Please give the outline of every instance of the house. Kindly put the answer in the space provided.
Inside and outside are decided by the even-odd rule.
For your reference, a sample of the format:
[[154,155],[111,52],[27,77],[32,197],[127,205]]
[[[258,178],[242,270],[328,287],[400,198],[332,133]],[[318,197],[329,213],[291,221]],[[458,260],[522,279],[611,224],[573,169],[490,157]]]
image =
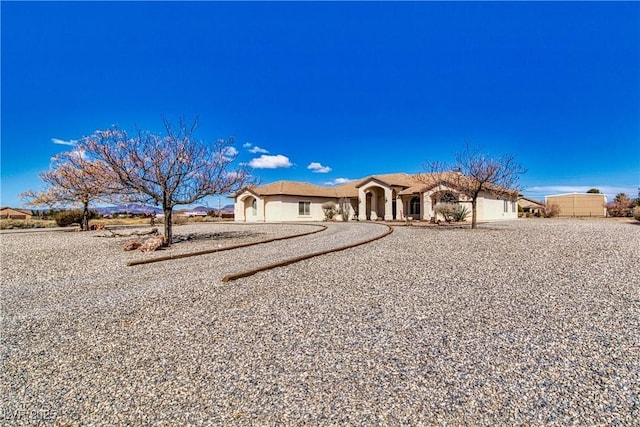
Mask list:
[[[443,182],[437,185],[427,185],[414,175],[403,173],[375,175],[337,186],[322,186],[292,181],[280,181],[262,186],[244,188],[235,194],[235,221],[240,222],[315,221],[321,221],[325,218],[322,205],[328,202],[347,205],[349,219],[368,220],[405,220],[409,218],[416,220],[427,220],[436,219],[434,208],[437,203],[447,202],[465,204],[471,213],[471,201],[450,185]],[[504,191],[482,191],[477,199],[477,220],[482,221],[516,219],[518,214],[515,197],[503,197]]]
[[606,206],[606,195],[595,193],[568,193],[548,196],[544,197],[547,204],[556,204],[559,208],[559,217],[606,217],[607,213]]
[[527,198],[521,195],[518,199],[518,204],[522,209],[522,211],[525,215],[528,214],[528,216],[533,215],[540,215],[544,207],[544,203],[533,199]]
[[9,207],[2,207],[0,210],[0,219],[28,220],[31,220],[32,216],[32,212],[30,210],[16,209]]

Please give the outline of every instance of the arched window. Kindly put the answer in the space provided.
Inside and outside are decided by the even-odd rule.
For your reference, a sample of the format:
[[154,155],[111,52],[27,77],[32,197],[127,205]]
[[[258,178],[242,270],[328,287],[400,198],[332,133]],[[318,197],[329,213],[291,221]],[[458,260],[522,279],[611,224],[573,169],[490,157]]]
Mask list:
[[410,200],[409,209],[409,214],[412,215],[420,215],[420,198],[418,197],[414,197]]
[[458,201],[458,197],[454,194],[450,192],[444,192],[440,195],[439,202],[444,203],[457,203]]

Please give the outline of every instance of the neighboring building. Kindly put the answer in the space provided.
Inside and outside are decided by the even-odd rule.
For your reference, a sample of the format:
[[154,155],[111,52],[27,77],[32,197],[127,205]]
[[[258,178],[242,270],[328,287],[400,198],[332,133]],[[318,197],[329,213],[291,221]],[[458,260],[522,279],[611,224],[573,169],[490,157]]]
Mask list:
[[544,203],[531,199],[527,198],[521,195],[518,200],[518,204],[522,209],[523,213],[532,215],[541,214],[544,207]]
[[27,210],[20,209],[16,209],[9,207],[2,207],[0,210],[0,219],[8,219],[25,220],[29,220],[33,217],[31,211]]
[[606,217],[607,213],[606,208],[607,196],[603,194],[587,193],[571,193],[548,196],[544,197],[547,204],[556,204],[559,208],[559,216],[570,217]]
[[[305,221],[322,221],[325,217],[321,206],[328,201],[338,205],[341,200],[348,200],[350,207],[348,214],[350,219],[369,220],[403,220],[410,218],[417,220],[428,220],[435,218],[434,207],[439,202],[465,203],[471,215],[471,201],[454,189],[445,185],[435,185],[429,186],[417,180],[413,175],[399,173],[397,174],[376,175],[334,187],[323,186],[291,181],[280,181],[267,185],[242,189],[235,196],[235,221],[242,222]],[[477,199],[477,220],[482,221],[516,219],[518,214],[516,199],[505,199],[489,191],[483,191]]]

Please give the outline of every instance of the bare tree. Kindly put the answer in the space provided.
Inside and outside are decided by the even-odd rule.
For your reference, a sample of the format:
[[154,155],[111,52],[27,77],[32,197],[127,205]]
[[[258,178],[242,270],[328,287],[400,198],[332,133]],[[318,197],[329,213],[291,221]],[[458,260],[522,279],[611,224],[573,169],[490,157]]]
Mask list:
[[53,157],[50,170],[41,173],[40,177],[46,186],[40,191],[29,190],[21,194],[27,205],[31,206],[64,207],[76,205],[80,205],[83,211],[81,230],[89,230],[89,204],[95,201],[104,200],[109,196],[114,180],[114,176],[104,163],[99,161],[89,161],[84,158],[82,151],[71,151],[62,153]]
[[634,202],[630,199],[628,195],[624,193],[620,193],[615,196],[613,201],[606,204],[606,207],[609,215],[615,217],[624,217],[631,216],[632,211],[634,206]]
[[233,139],[219,139],[212,145],[197,139],[193,135],[198,123],[197,118],[189,126],[181,118],[175,126],[163,118],[165,134],[159,135],[144,131],[139,131],[131,138],[126,131],[115,128],[103,131],[97,131],[92,135],[81,140],[80,146],[90,158],[97,159],[108,165],[118,179],[120,186],[120,196],[126,200],[161,206],[164,213],[164,228],[165,244],[170,245],[172,241],[172,211],[175,206],[192,204],[207,196],[227,194],[247,185],[250,180],[250,175],[244,166],[230,171],[231,164],[236,158],[237,152],[233,147]]
[[517,200],[519,192],[518,185],[519,175],[527,172],[516,160],[514,156],[508,154],[495,157],[486,156],[480,150],[467,144],[464,150],[456,155],[454,163],[450,164],[439,162],[426,163],[425,168],[427,173],[418,174],[417,179],[431,187],[446,186],[454,189],[471,200],[472,210],[472,228],[477,228],[477,199],[482,192],[490,192],[500,197],[513,201]]
[[544,218],[552,218],[557,217],[560,213],[560,206],[556,203],[545,202],[542,207],[541,210],[541,214],[542,214]]
[[349,221],[349,219],[351,208],[351,202],[350,198],[346,197],[341,197],[338,201],[338,212],[341,216],[343,221]]

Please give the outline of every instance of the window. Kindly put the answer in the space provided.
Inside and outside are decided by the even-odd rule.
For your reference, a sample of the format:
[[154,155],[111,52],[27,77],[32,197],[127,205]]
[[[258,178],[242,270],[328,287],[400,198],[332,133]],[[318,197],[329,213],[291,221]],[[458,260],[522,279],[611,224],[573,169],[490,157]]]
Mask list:
[[512,211],[513,213],[517,212],[517,203],[512,201],[511,203]]
[[302,202],[302,201],[298,203],[299,212],[299,216],[310,216],[310,202]]
[[508,213],[508,201],[506,200],[503,201],[504,205],[504,212],[507,213]]
[[412,215],[420,215],[420,198],[418,197],[413,197],[410,201],[409,210],[409,214]]
[[257,214],[257,200],[254,198],[252,202],[252,215],[256,216]]
[[443,203],[457,203],[458,199],[453,193],[449,192],[445,192],[441,194],[440,198],[440,202]]

